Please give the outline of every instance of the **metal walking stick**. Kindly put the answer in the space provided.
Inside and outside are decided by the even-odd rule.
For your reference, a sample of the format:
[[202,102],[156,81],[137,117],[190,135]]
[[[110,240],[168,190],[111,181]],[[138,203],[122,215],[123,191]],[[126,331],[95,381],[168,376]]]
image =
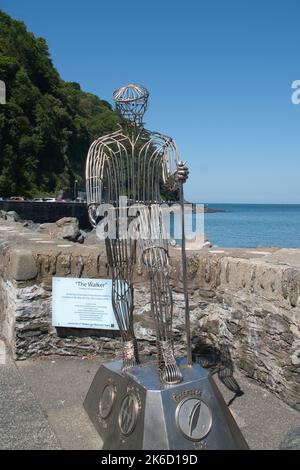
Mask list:
[[[192,360],[191,341],[190,328],[189,305],[189,301],[187,283],[187,272],[186,257],[185,234],[184,206],[184,195],[183,186],[184,182],[180,179],[179,184],[180,195],[181,217],[182,239],[181,249],[182,267],[183,288],[184,292],[185,308],[185,321],[186,331],[187,353],[187,365],[192,367]],[[185,161],[182,165],[185,165]]]

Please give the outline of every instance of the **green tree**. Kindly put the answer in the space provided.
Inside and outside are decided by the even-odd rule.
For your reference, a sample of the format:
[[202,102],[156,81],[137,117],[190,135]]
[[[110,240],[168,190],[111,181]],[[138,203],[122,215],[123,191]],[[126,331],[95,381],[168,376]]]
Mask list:
[[[55,195],[62,187],[73,187],[75,178],[80,184],[84,182],[84,169],[87,152],[91,142],[95,139],[116,130],[122,118],[114,111],[109,103],[90,93],[83,92],[77,82],[66,82],[62,80],[52,63],[46,41],[42,38],[37,38],[27,30],[24,22],[16,21],[0,10],[0,80],[6,81],[7,103],[0,106],[0,196],[22,195],[29,197],[41,194]],[[170,193],[163,189],[167,198],[174,197],[174,193]]]
[[0,10],[0,79],[5,81],[7,92],[7,103],[0,106],[0,194],[7,196],[19,194],[29,197],[40,194],[55,194],[64,186],[73,187],[74,180],[83,181],[85,159],[90,144],[93,139],[116,129],[119,118],[108,103],[89,93],[83,92],[79,84],[65,82],[60,78],[51,61],[46,41],[27,31],[24,23],[14,20]]

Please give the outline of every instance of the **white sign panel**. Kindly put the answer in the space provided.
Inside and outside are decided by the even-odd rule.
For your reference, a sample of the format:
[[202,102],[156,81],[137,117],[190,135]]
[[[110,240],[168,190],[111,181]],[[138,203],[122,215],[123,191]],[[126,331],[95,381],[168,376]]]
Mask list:
[[52,277],[52,322],[53,326],[61,327],[80,328],[99,329],[118,330],[117,324],[113,310],[112,303],[112,283],[111,279],[93,279]]

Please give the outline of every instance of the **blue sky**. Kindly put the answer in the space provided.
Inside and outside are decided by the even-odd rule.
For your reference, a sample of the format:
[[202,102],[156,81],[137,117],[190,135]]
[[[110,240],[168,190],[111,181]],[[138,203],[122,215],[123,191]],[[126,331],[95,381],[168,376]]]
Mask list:
[[191,200],[205,202],[300,203],[300,107],[291,103],[291,83],[300,78],[300,58],[299,54],[300,34],[300,2],[296,0],[188,0],[184,1],[158,0],[145,1],[97,0],[0,0],[0,8],[15,18],[23,20],[34,34],[47,40],[54,64],[64,80],[79,82],[83,89],[112,102],[111,95],[116,88],[129,82],[142,83],[151,92],[149,108],[145,118],[147,127],[171,135],[178,143],[183,160],[187,160],[191,171],[189,181],[186,185],[186,197]]

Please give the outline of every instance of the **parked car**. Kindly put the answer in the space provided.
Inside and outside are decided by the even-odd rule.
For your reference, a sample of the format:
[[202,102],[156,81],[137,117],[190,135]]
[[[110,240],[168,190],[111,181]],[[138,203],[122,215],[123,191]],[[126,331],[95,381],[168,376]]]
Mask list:
[[55,198],[47,197],[43,199],[45,203],[46,202],[57,202],[57,200]]
[[10,201],[19,202],[23,202],[25,201],[24,197],[20,196],[12,196],[11,198],[10,196]]
[[32,201],[35,202],[43,202],[43,198],[35,197],[37,198],[33,198]]

